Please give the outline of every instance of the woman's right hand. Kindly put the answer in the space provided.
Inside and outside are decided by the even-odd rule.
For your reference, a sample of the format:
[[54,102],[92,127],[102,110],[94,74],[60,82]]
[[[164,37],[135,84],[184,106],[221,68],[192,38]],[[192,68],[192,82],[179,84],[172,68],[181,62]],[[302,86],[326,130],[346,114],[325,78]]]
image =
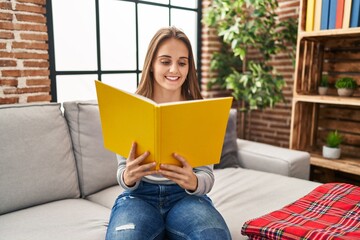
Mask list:
[[137,145],[135,141],[132,145],[129,155],[126,161],[126,167],[123,174],[123,179],[125,184],[130,187],[135,185],[137,181],[138,181],[143,177],[147,175],[149,175],[157,173],[158,172],[154,170],[150,170],[155,167],[156,163],[154,162],[149,163],[141,165],[142,162],[149,156],[149,152],[147,151],[136,158],[136,151]]

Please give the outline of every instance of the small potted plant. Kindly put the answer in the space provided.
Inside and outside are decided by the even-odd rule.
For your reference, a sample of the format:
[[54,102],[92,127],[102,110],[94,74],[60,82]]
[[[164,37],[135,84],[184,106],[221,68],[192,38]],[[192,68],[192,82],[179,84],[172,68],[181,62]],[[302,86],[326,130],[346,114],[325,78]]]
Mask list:
[[349,77],[344,77],[340,78],[336,81],[335,86],[337,89],[338,95],[341,96],[348,97],[353,95],[354,91],[357,87],[357,83],[353,78]]
[[341,134],[339,134],[337,130],[335,131],[333,131],[329,132],[326,138],[326,145],[323,146],[323,150],[322,153],[324,158],[332,159],[336,159],[340,158],[341,151],[340,146],[340,145],[342,142],[342,138]]
[[328,88],[329,84],[328,80],[328,76],[326,75],[322,75],[319,87],[318,86],[318,91],[319,95],[326,95]]

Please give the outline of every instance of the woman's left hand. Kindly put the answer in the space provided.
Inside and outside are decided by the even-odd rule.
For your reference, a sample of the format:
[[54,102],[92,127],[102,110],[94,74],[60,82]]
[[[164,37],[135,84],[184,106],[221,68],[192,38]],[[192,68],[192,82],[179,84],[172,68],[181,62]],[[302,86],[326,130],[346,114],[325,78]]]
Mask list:
[[165,177],[175,182],[176,183],[181,187],[187,190],[194,191],[197,189],[198,179],[189,163],[186,160],[186,159],[176,153],[172,156],[182,163],[182,167],[181,167],[174,165],[165,164],[161,164],[159,172],[161,174]]

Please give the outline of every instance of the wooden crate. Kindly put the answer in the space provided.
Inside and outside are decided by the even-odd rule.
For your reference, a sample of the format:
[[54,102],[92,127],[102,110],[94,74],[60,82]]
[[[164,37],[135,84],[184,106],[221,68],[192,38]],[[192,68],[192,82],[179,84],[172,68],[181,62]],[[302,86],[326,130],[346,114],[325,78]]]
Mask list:
[[[311,163],[314,169],[322,169],[323,176],[326,181],[334,180],[339,180],[337,170],[350,175],[348,176],[360,175],[360,94],[358,89],[352,97],[348,98],[338,97],[334,82],[340,77],[349,76],[354,78],[360,86],[360,36],[355,37],[343,38],[331,37],[327,36],[314,39],[309,37],[299,40],[298,47],[298,53],[296,76],[293,106],[293,115],[292,134],[290,146],[292,148],[310,152],[312,156]],[[336,130],[343,135],[343,142],[341,146],[342,152],[340,160],[329,160],[322,158],[322,147],[325,143],[326,136],[329,132]],[[320,83],[321,75],[328,75],[330,84],[327,96],[318,96],[317,89]]]
[[[315,40],[308,38],[301,39],[299,46],[300,48],[297,69],[297,81],[295,87],[297,94],[317,94],[317,88],[320,82],[321,75],[328,75],[330,86],[328,94],[334,96],[338,96],[334,85],[336,80],[341,77],[351,77],[355,79],[360,86],[360,37],[351,37],[344,39],[334,37],[332,38],[318,38]],[[360,91],[358,90],[354,93],[354,97],[360,97]]]
[[[336,80],[341,77],[351,77],[355,79],[360,87],[360,28],[348,28],[313,31],[305,31],[307,0],[300,0],[299,26],[293,95],[291,128],[290,135],[290,148],[310,152],[312,169],[317,169],[311,172],[314,179],[321,177],[323,182],[334,181],[343,181],[350,176],[353,182],[360,182],[360,92],[359,88],[352,97],[339,97],[335,85]],[[327,134],[336,129],[343,135],[342,154],[339,160],[330,160],[322,158],[322,150]],[[328,75],[330,87],[326,96],[318,95],[318,88],[322,75]]]

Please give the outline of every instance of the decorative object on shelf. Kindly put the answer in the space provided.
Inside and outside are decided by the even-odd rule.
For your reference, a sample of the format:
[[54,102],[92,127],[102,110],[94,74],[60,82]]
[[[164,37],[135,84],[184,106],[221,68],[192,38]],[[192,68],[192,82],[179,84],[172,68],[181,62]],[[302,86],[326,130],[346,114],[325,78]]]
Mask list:
[[322,153],[324,158],[332,159],[336,159],[340,158],[341,152],[340,144],[342,143],[342,135],[338,133],[337,129],[336,131],[330,131],[326,138],[326,145],[323,146]]
[[340,78],[336,81],[335,86],[337,89],[338,95],[341,96],[345,97],[349,97],[353,95],[354,91],[357,87],[357,83],[353,78],[349,77],[343,77],[341,78]]
[[319,95],[326,95],[328,88],[329,84],[328,80],[328,76],[327,75],[323,75],[321,79],[320,84],[318,88],[318,91]]

